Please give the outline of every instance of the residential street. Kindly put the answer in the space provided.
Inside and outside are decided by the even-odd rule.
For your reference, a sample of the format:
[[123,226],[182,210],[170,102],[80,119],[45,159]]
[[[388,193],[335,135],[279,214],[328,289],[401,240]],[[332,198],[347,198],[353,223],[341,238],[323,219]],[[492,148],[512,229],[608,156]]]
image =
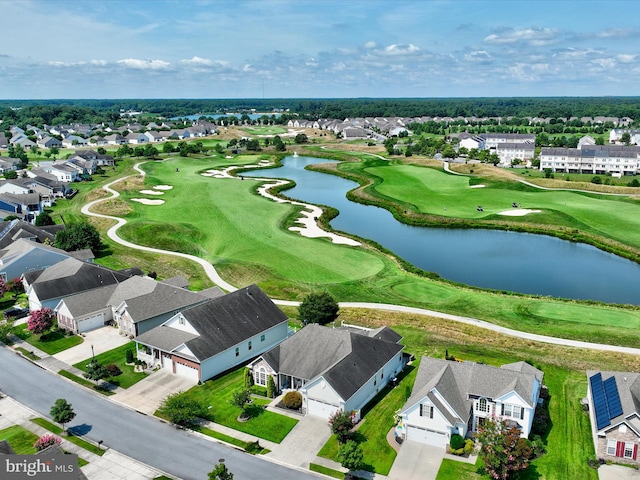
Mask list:
[[66,380],[38,367],[8,349],[0,348],[0,390],[30,408],[49,418],[50,407],[57,398],[64,398],[71,403],[77,415],[68,427],[83,433],[93,441],[102,440],[104,445],[140,461],[186,480],[203,480],[222,457],[236,480],[252,480],[258,478],[274,478],[289,480],[317,478],[313,473],[290,469],[237,450],[229,448],[194,434],[179,430],[167,424],[117,404],[98,394],[94,394]]

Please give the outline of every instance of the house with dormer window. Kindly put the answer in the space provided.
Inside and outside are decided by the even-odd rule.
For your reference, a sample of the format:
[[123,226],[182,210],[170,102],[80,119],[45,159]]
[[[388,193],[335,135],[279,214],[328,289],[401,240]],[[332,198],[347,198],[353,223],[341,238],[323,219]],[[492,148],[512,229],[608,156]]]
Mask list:
[[487,418],[496,417],[519,429],[522,437],[528,437],[530,432],[543,381],[543,372],[524,362],[518,362],[504,365],[500,368],[472,362],[459,362],[427,357],[422,357],[411,396],[399,413],[400,422],[396,432],[405,439],[432,445],[444,447],[449,444],[451,435],[458,434],[464,437],[472,435]]

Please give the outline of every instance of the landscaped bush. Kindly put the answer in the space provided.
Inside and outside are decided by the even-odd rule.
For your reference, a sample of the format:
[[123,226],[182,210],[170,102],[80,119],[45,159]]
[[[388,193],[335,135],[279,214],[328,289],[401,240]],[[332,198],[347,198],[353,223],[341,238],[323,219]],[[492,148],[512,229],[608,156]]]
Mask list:
[[289,391],[284,395],[283,399],[283,403],[286,408],[293,409],[299,409],[302,404],[302,394],[296,391]]
[[250,387],[250,389],[251,393],[265,397],[267,397],[267,388],[259,385],[254,385]]
[[122,374],[122,373],[121,369],[116,365],[114,364],[110,364],[105,367],[109,373],[111,377],[117,376]]
[[41,451],[48,447],[52,445],[61,445],[62,439],[52,434],[44,434],[35,442],[33,446],[37,451]]
[[474,441],[471,439],[466,439],[465,442],[463,450],[465,455],[469,455],[473,452],[475,445]]
[[454,450],[462,449],[465,445],[465,443],[464,439],[461,435],[457,434],[453,434],[451,437],[450,442],[451,449]]
[[133,352],[131,349],[127,349],[129,350],[126,350],[126,363],[129,364],[134,363],[134,357]]
[[551,420],[548,411],[546,407],[538,407],[535,411],[535,415],[532,423],[532,427],[531,431],[532,435],[538,435],[543,436],[547,434],[550,428],[551,424]]

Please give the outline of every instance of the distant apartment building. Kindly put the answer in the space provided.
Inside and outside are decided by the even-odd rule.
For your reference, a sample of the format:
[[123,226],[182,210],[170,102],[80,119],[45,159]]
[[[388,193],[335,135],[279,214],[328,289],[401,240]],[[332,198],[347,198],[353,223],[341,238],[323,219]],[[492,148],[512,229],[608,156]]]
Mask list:
[[608,145],[583,145],[582,148],[542,148],[540,155],[540,170],[550,169],[554,172],[573,173],[608,174],[617,176],[634,175],[640,171],[640,146]]
[[459,135],[460,142],[459,145],[468,149],[487,150],[499,156],[501,166],[510,166],[513,160],[518,159],[526,164],[533,159],[535,152],[535,134],[486,133],[472,135],[465,132]]

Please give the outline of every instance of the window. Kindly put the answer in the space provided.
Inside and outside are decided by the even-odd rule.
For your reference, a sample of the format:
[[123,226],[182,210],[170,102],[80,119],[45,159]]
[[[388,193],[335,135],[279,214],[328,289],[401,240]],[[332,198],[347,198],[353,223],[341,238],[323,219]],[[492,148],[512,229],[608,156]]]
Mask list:
[[624,458],[628,458],[632,459],[633,457],[634,450],[634,446],[633,442],[625,442],[624,449]]
[[488,413],[489,411],[489,406],[486,398],[480,398],[477,403],[476,407],[477,411]]
[[614,456],[616,453],[616,448],[617,442],[614,440],[608,440],[607,445],[606,453],[609,455]]
[[264,367],[260,367],[257,372],[256,378],[255,380],[257,385],[263,386],[267,386],[267,377],[266,370]]
[[420,404],[420,416],[427,417],[431,419],[433,419],[433,418],[434,410],[433,412],[434,407],[430,405],[424,404]]
[[248,350],[251,350],[252,348],[252,343],[250,340],[248,343]]
[[502,415],[505,416],[515,418],[521,418],[522,409],[521,407],[517,405],[503,404],[502,409]]
[[262,334],[260,339],[262,343],[264,340],[265,342],[266,335],[264,334]]
[[239,356],[239,347],[236,347],[235,350],[235,356]]

